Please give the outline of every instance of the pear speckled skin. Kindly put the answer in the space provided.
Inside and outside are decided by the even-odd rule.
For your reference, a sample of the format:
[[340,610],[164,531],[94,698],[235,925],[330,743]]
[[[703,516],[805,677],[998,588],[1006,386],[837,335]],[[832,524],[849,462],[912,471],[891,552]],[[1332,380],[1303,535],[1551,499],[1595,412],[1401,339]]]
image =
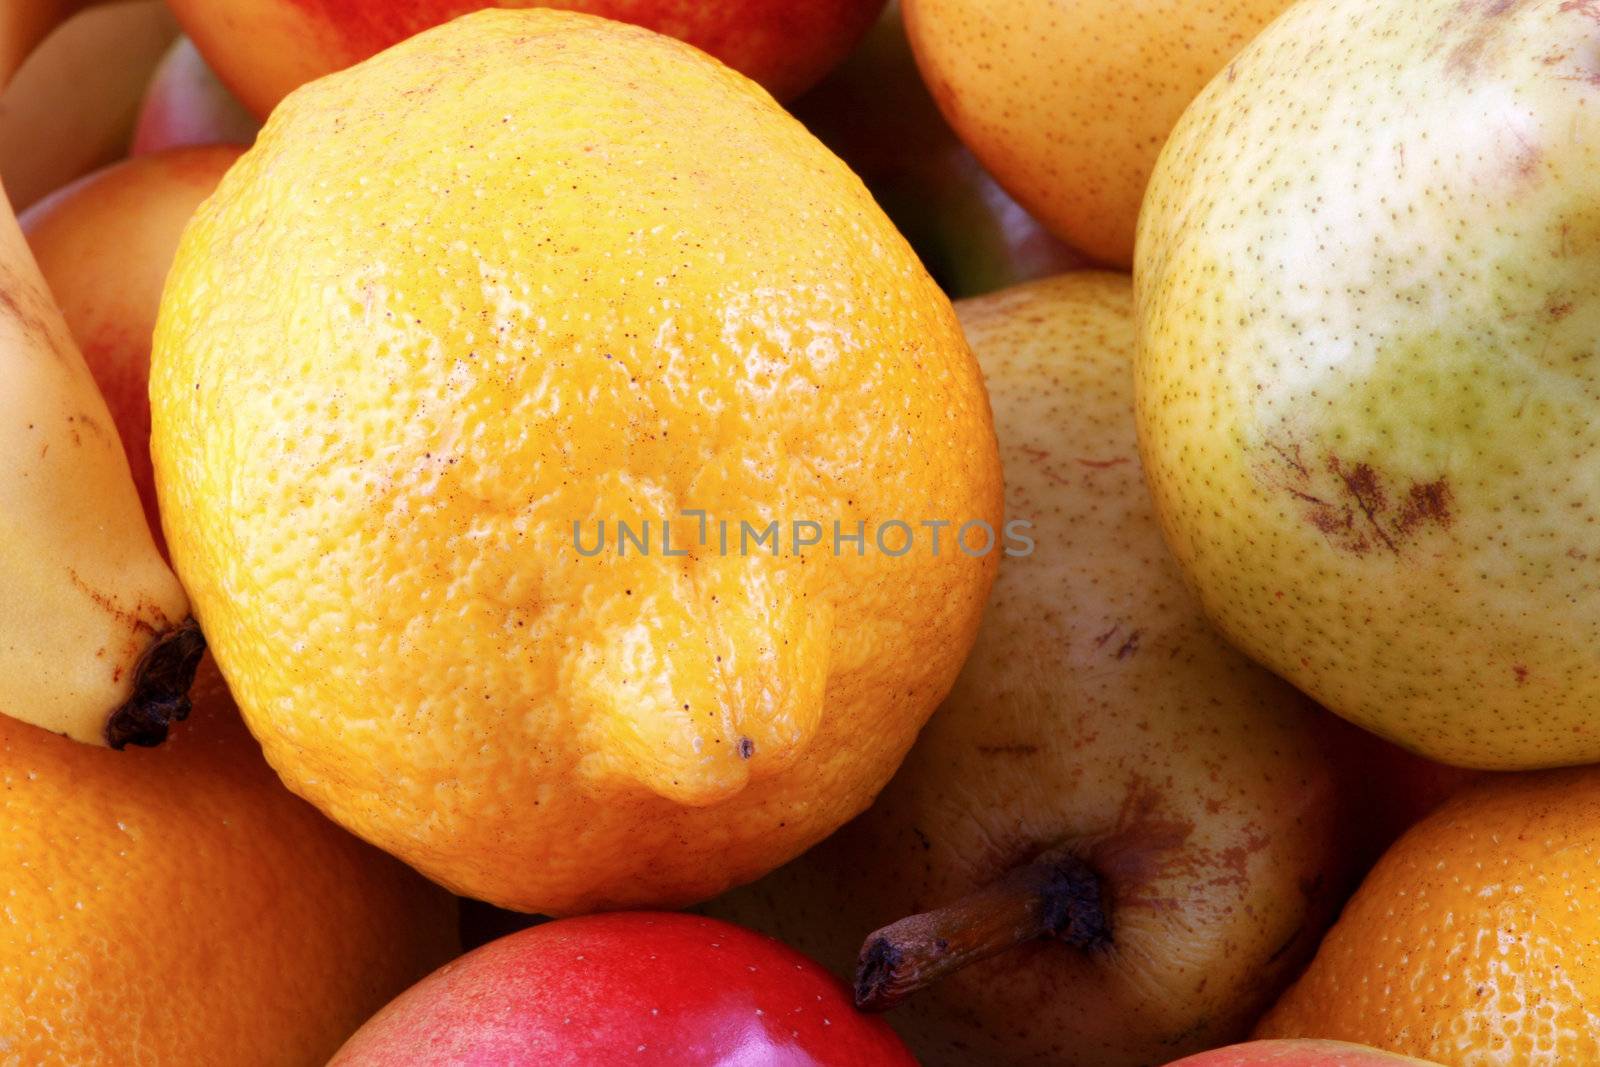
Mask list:
[[950,0],[904,0],[906,26],[925,79],[950,123],[999,182],[1059,237],[1103,263],[1126,268],[1132,261],[1136,222],[1147,183],[1163,143],[1186,106],[1221,68],[1290,2],[1284,0]]
[[[346,825],[460,893],[521,910],[557,913],[698,901],[780,865],[866,807],[955,679],[977,628],[998,557],[935,547],[925,532],[905,554],[832,546],[832,529],[929,520],[1001,524],[1001,473],[986,396],[952,308],[856,177],[754,83],[673,38],[588,16],[535,9],[471,14],[291,94],[187,229],[161,305],[152,375],[153,458],[170,548],[248,722],[286,782]],[[782,553],[741,537],[768,522],[783,524]],[[619,548],[617,523],[649,529],[651,550]],[[826,542],[796,554],[793,523],[826,529]]]
[[1131,413],[1132,291],[1126,276],[1086,272],[1027,284],[956,306],[990,388],[1006,471],[1008,515],[1033,522],[1034,554],[1004,560],[977,643],[951,695],[924,730],[897,776],[868,812],[793,864],[711,905],[713,913],[762,928],[847,975],[868,932],[915,912],[952,903],[1046,850],[1067,844],[1099,872],[1111,901],[1111,944],[1086,950],[1059,943],[1031,943],[969,967],[912,997],[888,1016],[927,1067],[1051,1064],[1060,1067],[1131,1067],[1154,1064],[1240,1038],[1312,950],[1354,876],[1340,827],[1345,796],[1324,753],[1337,722],[1226,645],[1204,619],[1164,546],[1140,474]]
[[1469,767],[1520,769],[1600,760],[1600,523],[1600,4],[1592,0],[1306,0],[1280,19],[1216,79],[1185,116],[1161,158],[1141,221],[1136,276],[1141,333],[1137,389],[1142,453],[1165,532],[1210,615],[1239,647],[1342,715],[1431,757]]

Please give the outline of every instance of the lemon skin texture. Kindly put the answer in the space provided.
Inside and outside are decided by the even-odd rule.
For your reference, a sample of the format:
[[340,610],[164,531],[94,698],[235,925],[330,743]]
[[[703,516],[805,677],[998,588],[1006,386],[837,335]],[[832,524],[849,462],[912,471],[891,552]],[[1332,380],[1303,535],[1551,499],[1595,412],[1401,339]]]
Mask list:
[[[485,12],[459,20],[292,94],[187,231],[162,303],[152,381],[155,465],[170,546],[219,661],[269,759],[290,786],[340,822],[458,892],[512,908],[550,913],[691,902],[757,876],[800,852],[871,802],[951,684],[972,641],[999,554],[956,551],[956,528],[974,519],[1001,526],[1001,476],[986,394],[951,307],[856,178],[753,83],[685,45],[640,29],[566,12]],[[871,544],[878,526],[894,519],[914,525],[912,550],[895,556]],[[653,550],[619,552],[617,522],[652,525]],[[738,538],[774,520],[782,525],[781,553]],[[824,545],[794,552],[793,522],[824,526]],[[833,552],[833,522],[869,541]],[[950,521],[937,554],[923,520]],[[669,556],[658,525],[673,521]]]

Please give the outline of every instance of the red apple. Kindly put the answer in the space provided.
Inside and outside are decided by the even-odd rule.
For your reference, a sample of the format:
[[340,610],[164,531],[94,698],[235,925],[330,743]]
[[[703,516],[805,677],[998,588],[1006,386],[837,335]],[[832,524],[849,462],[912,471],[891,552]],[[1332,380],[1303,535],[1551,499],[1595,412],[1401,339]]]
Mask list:
[[158,543],[162,544],[149,450],[150,423],[148,381],[152,336],[164,283],[184,227],[200,203],[207,198],[242,150],[234,146],[179,149],[129,160],[97,172],[40,201],[20,217],[29,244],[119,428],[135,482]]
[[1167,1067],[1405,1067],[1439,1067],[1424,1061],[1359,1045],[1323,1040],[1269,1040],[1245,1043],[1194,1055],[1172,1063]]
[[219,76],[253,112],[264,117],[284,95],[307,81],[354,64],[421,31],[478,9],[544,7],[573,10],[638,24],[687,41],[760,82],[780,100],[803,92],[846,56],[883,6],[884,0],[502,0],[218,0],[168,0],[172,9]]
[[130,154],[141,155],[187,145],[230,144],[247,145],[253,142],[260,125],[215,76],[189,38],[180,38],[169,50],[153,74],[142,100]]
[[719,920],[676,913],[612,913],[556,921],[515,933],[482,947],[441,968],[392,1002],[352,1037],[328,1067],[424,1067],[447,1064],[558,1067],[606,1067],[625,1062],[667,1067],[716,1064],[773,1067],[892,1067],[916,1063],[884,1022],[856,1012],[847,989],[812,961],[772,939]]

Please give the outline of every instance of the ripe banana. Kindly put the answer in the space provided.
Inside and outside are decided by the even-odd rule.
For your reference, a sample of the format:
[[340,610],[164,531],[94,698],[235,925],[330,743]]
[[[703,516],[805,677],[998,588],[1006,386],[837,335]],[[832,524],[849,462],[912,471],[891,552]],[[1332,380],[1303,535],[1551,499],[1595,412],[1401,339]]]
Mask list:
[[[188,712],[187,690],[204,645],[182,589],[154,546],[111,418],[25,243],[8,200],[0,189],[0,402],[0,596],[0,712],[82,741],[115,747],[159,743],[170,724]],[[55,24],[84,5],[80,0],[0,0],[0,87],[9,81],[18,64]]]

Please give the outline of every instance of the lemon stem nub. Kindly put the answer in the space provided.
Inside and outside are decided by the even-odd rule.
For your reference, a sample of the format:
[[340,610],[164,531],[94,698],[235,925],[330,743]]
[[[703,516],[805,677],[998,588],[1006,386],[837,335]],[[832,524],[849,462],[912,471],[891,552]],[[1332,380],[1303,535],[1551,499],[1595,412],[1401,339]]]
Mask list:
[[190,711],[189,691],[206,646],[204,638],[194,619],[188,618],[177,626],[162,633],[145,653],[136,669],[132,696],[107,721],[105,735],[110,748],[121,749],[130,744],[147,747],[157,745],[165,740],[171,723],[185,719]]
[[1084,950],[1108,944],[1112,933],[1101,877],[1083,860],[1063,850],[1051,850],[953,904],[903,919],[872,933],[861,948],[854,985],[855,1004],[865,1011],[884,1011],[965,966],[1038,938],[1052,938]]

